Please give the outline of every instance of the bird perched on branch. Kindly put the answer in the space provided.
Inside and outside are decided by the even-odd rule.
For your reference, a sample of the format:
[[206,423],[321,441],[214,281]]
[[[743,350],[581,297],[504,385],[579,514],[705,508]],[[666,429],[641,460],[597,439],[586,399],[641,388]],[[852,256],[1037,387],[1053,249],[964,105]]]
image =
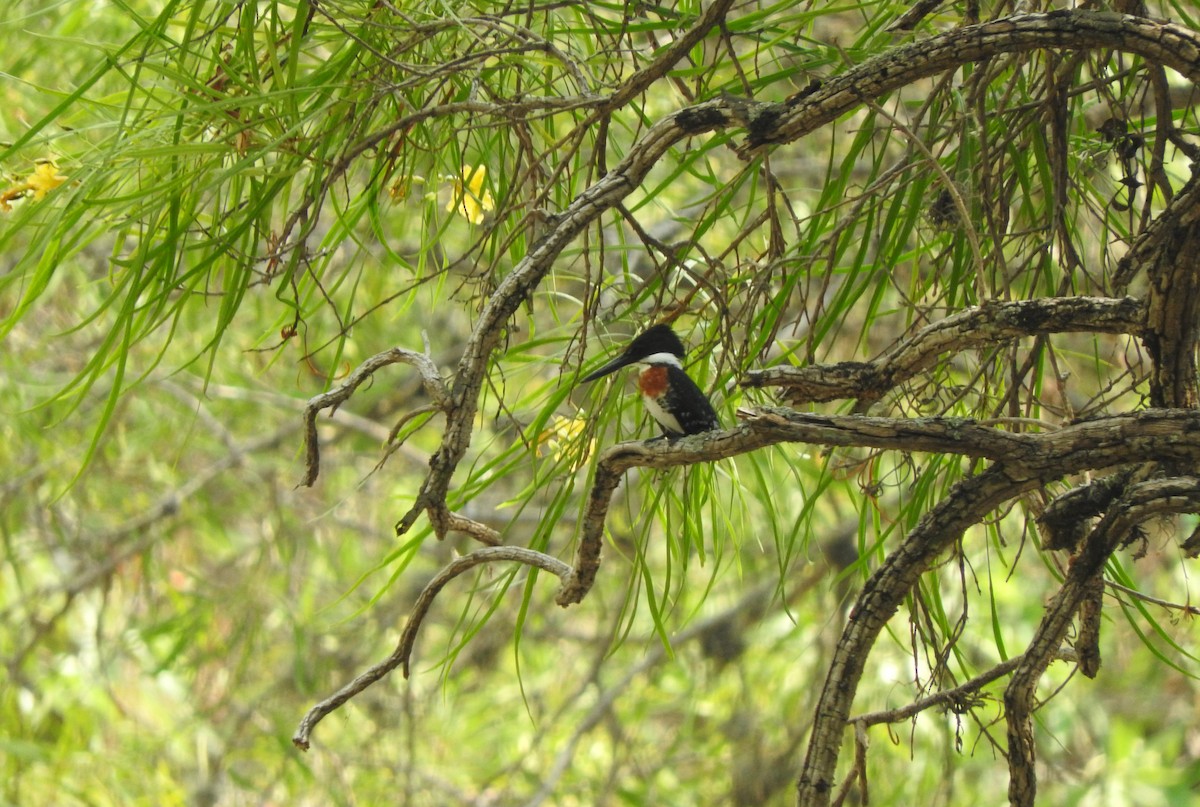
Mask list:
[[642,368],[638,376],[638,387],[643,396],[647,410],[669,438],[702,433],[720,428],[720,424],[709,400],[682,368],[681,360],[685,355],[685,349],[679,338],[668,325],[660,324],[651,327],[633,340],[620,355],[583,378],[581,383],[590,382],[631,364],[641,364]]

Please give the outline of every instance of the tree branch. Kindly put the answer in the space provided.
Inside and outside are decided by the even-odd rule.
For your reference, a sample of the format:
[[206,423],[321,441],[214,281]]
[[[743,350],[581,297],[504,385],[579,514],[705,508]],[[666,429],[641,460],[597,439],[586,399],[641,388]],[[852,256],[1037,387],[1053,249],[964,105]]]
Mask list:
[[424,618],[437,595],[451,580],[477,566],[487,563],[514,561],[545,570],[563,579],[571,570],[566,564],[546,554],[525,548],[505,546],[493,546],[479,549],[458,558],[443,569],[425,587],[415,602],[397,647],[389,657],[371,667],[329,697],[312,707],[301,721],[292,738],[294,745],[303,750],[309,750],[312,730],[321,720],[367,688],[400,666],[406,679],[409,674],[409,661],[417,633]]
[[1014,486],[1011,496],[1071,473],[1142,461],[1200,462],[1200,412],[1193,410],[1150,410],[1077,422],[1055,431],[1036,433],[1013,433],[962,418],[885,418],[856,415],[828,415],[799,412],[784,408],[763,408],[747,414],[744,423],[736,429],[687,437],[673,441],[626,442],[611,447],[600,454],[572,571],[565,579],[555,601],[563,607],[580,602],[593,584],[599,566],[605,520],[612,497],[624,472],[634,467],[662,469],[732,457],[771,445],[790,442],[829,446],[847,446],[915,452],[946,453],[998,462]]
[[924,78],[1002,54],[1045,49],[1087,50],[1106,48],[1137,54],[1154,63],[1171,67],[1193,81],[1200,81],[1200,35],[1179,25],[1109,12],[1065,10],[1044,13],[1016,15],[960,28],[895,49],[863,63],[822,84],[760,114],[737,153],[746,158],[770,146],[792,142],[858,106],[865,99],[875,99],[884,94]]
[[1190,407],[1200,403],[1200,391],[1197,387],[1195,352],[1200,329],[1200,281],[1197,277],[1195,257],[1200,250],[1200,198],[1197,193],[1198,182],[1192,179],[1155,223],[1156,227],[1147,229],[1147,238],[1139,238],[1131,251],[1138,268],[1145,268],[1148,282],[1147,332],[1144,341],[1152,360],[1152,372],[1150,378],[1150,400],[1153,406]]
[[863,404],[871,403],[932,365],[941,355],[995,344],[1009,339],[1060,332],[1118,333],[1141,335],[1145,327],[1146,305],[1134,298],[1065,297],[1005,302],[991,302],[963,311],[927,326],[870,362],[849,362],[803,367],[783,366],[748,372],[741,382],[742,387],[783,387],[789,403],[794,405],[855,397]]
[[[480,314],[457,369],[441,445],[430,460],[430,470],[410,510],[395,524],[398,536],[410,530],[422,511],[427,511],[436,534],[442,538],[450,528],[446,515],[445,503],[452,477],[469,446],[487,364],[499,341],[510,317],[536,289],[564,248],[605,211],[614,207],[640,186],[643,179],[666,151],[685,137],[710,131],[729,123],[718,101],[709,105],[715,114],[707,116],[702,124],[683,125],[682,114],[672,115],[652,127],[632,147],[624,160],[594,185],[582,192],[561,215],[553,217],[547,232],[501,282]],[[723,17],[733,0],[720,0],[711,4],[696,22],[657,62],[638,75],[650,78],[658,68],[666,69],[706,35]],[[636,80],[628,86],[635,89],[642,85]]]
[[964,532],[1006,501],[1043,483],[1040,479],[1019,476],[1011,479],[1005,466],[995,465],[977,476],[962,480],[933,508],[925,514],[900,547],[888,555],[882,566],[869,578],[855,604],[835,650],[816,710],[812,734],[797,786],[799,805],[828,805],[835,782],[834,778],[843,732],[849,717],[849,711],[870,651],[883,628],[893,615],[920,575]]
[[1005,708],[1008,731],[1008,755],[1010,772],[1009,801],[1015,807],[1032,807],[1036,793],[1035,754],[1032,717],[1036,684],[1063,642],[1073,617],[1103,571],[1103,566],[1112,553],[1127,540],[1132,529],[1149,518],[1166,513],[1195,512],[1200,509],[1200,478],[1182,477],[1133,483],[1113,505],[1087,538],[1079,555],[1074,558],[1062,585],[1046,608],[1046,612],[1005,692]]
[[318,476],[320,463],[316,418],[321,410],[328,408],[332,416],[340,405],[350,398],[359,386],[372,377],[377,370],[394,363],[405,363],[416,367],[421,376],[426,393],[433,399],[433,408],[446,412],[449,406],[449,395],[437,367],[429,356],[429,346],[427,341],[424,354],[399,348],[393,348],[370,357],[351,373],[347,380],[338,386],[309,400],[304,411],[306,459],[306,473],[298,486],[311,487]]
[[1172,241],[1177,238],[1179,231],[1194,228],[1200,221],[1200,182],[1191,179],[1166,207],[1136,238],[1129,251],[1119,262],[1112,284],[1117,293],[1124,293],[1140,271],[1157,263],[1158,257],[1168,250]]
[[969,528],[1005,501],[1054,479],[1091,467],[1120,462],[1148,462],[1157,459],[1157,451],[1179,437],[1164,433],[1149,441],[1134,438],[1123,451],[1114,443],[1096,455],[1084,449],[1048,450],[1042,478],[1027,476],[1032,467],[1017,473],[1000,463],[978,475],[959,482],[941,502],[927,513],[895,552],[891,553],[864,586],[837,647],[823,689],[808,750],[798,784],[799,805],[828,805],[845,725],[866,660],[881,630],[895,613],[920,575]]
[[[780,410],[763,410],[739,429],[651,446],[624,444],[604,452],[588,505],[574,570],[563,567],[559,604],[578,602],[591,586],[598,568],[604,518],[623,471],[633,466],[664,467],[722,458],[784,441],[955,453],[998,463],[980,475],[960,481],[940,504],[931,510],[866,584],[838,645],[818,706],[811,743],[798,786],[801,804],[827,804],[843,731],[865,660],[878,635],[920,574],[956,539],[1000,504],[1047,481],[1083,469],[1170,458],[1194,462],[1200,454],[1200,414],[1191,411],[1155,410],[1068,425],[1057,432],[1015,435],[969,421],[938,419],[827,418]],[[665,152],[685,139],[741,124],[748,136],[738,152],[745,158],[771,146],[792,142],[872,99],[917,80],[1000,54],[1048,48],[1079,50],[1105,47],[1134,53],[1200,80],[1200,37],[1178,26],[1105,12],[1063,11],[1019,16],[958,29],[884,54],[779,104],[744,105],[725,97],[688,107],[652,125],[621,162],[551,220],[547,232],[503,280],[481,313],[458,368],[447,406],[444,435],[412,508],[395,525],[402,534],[426,511],[439,538],[454,526],[445,504],[451,480],[469,446],[486,368],[511,315],[538,287],[563,249],[603,214],[635,191]],[[684,38],[694,44],[721,18],[728,4],[714,3]],[[919,344],[903,355],[919,369],[924,354]],[[363,687],[385,674],[386,664]],[[307,743],[304,723],[297,744]],[[392,669],[408,657],[393,657]]]
[[[962,711],[964,703],[975,698],[980,689],[1012,672],[1024,661],[1024,653],[999,663],[982,673],[953,688],[939,691],[901,707],[859,715],[850,718],[848,722],[868,727],[884,723],[894,723],[910,719],[931,708],[940,706],[955,712]],[[1073,661],[1077,660],[1075,654],[1067,650],[1060,650],[1058,657],[1062,660]]]
[[[396,523],[397,535],[409,531],[421,513],[426,511],[439,538],[449,530],[445,504],[452,476],[469,447],[485,369],[510,317],[539,285],[563,249],[604,212],[615,207],[637,188],[666,151],[687,138],[740,124],[746,127],[749,136],[739,152],[744,158],[767,146],[791,142],[840,117],[863,102],[927,76],[1006,52],[1023,52],[1046,47],[1076,49],[1108,47],[1131,52],[1172,67],[1191,78],[1200,78],[1200,37],[1180,26],[1105,12],[1065,11],[1017,16],[963,28],[897,49],[853,68],[821,85],[797,94],[786,104],[755,104],[749,115],[743,100],[724,97],[685,108],[652,125],[618,165],[575,199],[561,215],[553,217],[545,235],[502,281],[483,310],[459,365],[441,444],[430,461],[430,470],[410,510]],[[686,42],[697,43],[724,15],[728,2],[714,2],[669,53],[674,57]]]

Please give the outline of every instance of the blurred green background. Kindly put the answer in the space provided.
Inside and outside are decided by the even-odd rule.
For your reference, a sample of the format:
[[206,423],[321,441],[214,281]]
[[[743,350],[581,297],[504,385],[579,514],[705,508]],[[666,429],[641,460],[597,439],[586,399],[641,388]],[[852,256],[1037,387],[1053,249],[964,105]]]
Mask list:
[[[469,539],[436,540],[425,522],[398,539],[392,526],[411,504],[441,434],[424,392],[412,367],[389,366],[321,425],[321,477],[303,489],[302,408],[368,357],[391,347],[425,349],[449,378],[483,303],[553,215],[616,164],[647,127],[674,110],[724,91],[776,101],[904,40],[886,29],[903,4],[744,3],[670,71],[614,109],[603,103],[697,19],[699,4],[544,3],[9,2],[0,19],[0,158],[7,210],[0,215],[0,537],[0,800],[11,805],[787,804],[827,661],[858,583],[970,464],[955,458],[783,446],[702,467],[628,473],[609,516],[610,538],[595,589],[579,607],[557,608],[554,580],[499,565],[453,582],[440,596],[418,639],[412,679],[392,675],[325,720],[305,754],[290,739],[306,709],[391,652],[419,590]],[[471,450],[455,481],[453,508],[524,545],[570,560],[597,448],[653,433],[626,379],[576,389],[574,379],[647,323],[669,316],[692,351],[688,367],[732,426],[736,407],[772,401],[735,383],[753,367],[871,358],[917,327],[988,298],[1098,292],[1135,221],[1123,181],[1137,168],[1096,130],[1122,104],[1137,132],[1153,133],[1136,67],[1071,98],[1070,161],[1075,191],[1060,222],[1050,195],[1052,158],[1036,105],[1042,72],[1063,66],[1034,56],[921,83],[768,156],[740,162],[731,149],[738,133],[713,133],[671,152],[636,193],[577,240],[515,318],[491,367]],[[1200,773],[1191,570],[1175,545],[1195,525],[1164,523],[1145,536],[1146,557],[1111,562],[1099,678],[1088,681],[1056,662],[1038,688],[1039,792],[1050,805],[1190,804]],[[968,533],[957,553],[924,579],[869,660],[855,713],[898,707],[1022,652],[1067,559],[1041,550],[1024,501]],[[1144,396],[1138,344],[1122,337],[1085,335],[990,347],[948,358],[881,404],[883,414],[1016,415],[1048,423],[1137,406]],[[977,702],[870,732],[871,800],[879,805],[998,803],[1007,785],[999,681]],[[1100,57],[1072,65],[1079,87],[1110,69]],[[1195,9],[1185,2],[1151,9],[1196,29]],[[962,20],[954,3],[926,22],[922,35]],[[1085,268],[1063,272],[1064,241],[1077,248]],[[1168,150],[1172,178],[1186,177],[1186,160]],[[1174,125],[1194,132],[1195,114],[1182,106]]]

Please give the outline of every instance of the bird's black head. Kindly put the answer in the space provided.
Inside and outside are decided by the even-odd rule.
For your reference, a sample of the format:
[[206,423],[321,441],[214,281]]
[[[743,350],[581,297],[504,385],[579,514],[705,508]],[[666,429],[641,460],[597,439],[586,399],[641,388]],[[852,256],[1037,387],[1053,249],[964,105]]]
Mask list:
[[680,339],[667,324],[659,324],[651,327],[635,338],[627,347],[622,355],[631,357],[635,362],[657,353],[665,353],[673,355],[681,359],[685,356],[685,349]]
[[581,383],[590,382],[630,364],[636,363],[656,354],[664,354],[682,359],[686,352],[681,340],[667,324],[659,324],[651,327],[633,339],[621,354],[595,371],[581,379]]

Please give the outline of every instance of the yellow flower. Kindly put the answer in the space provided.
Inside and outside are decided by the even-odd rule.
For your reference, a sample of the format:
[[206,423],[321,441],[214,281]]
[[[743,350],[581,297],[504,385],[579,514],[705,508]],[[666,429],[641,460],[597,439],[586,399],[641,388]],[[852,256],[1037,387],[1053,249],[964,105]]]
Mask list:
[[39,164],[27,180],[28,189],[33,191],[34,199],[41,200],[49,191],[58,187],[66,181],[67,177],[58,174],[57,166],[52,162],[46,161]]
[[483,222],[486,211],[494,210],[494,200],[492,194],[483,187],[486,174],[486,166],[482,165],[475,167],[464,165],[461,174],[461,178],[451,178],[453,195],[446,207],[446,211],[456,211],[474,225]]
[[543,446],[548,449],[556,461],[561,460],[566,453],[568,446],[582,435],[586,429],[587,421],[581,417],[567,418],[555,415],[548,429],[539,436],[538,454],[543,455]]
[[50,191],[58,187],[68,178],[58,174],[57,166],[52,162],[47,160],[39,163],[33,172],[24,180],[0,192],[0,210],[7,211],[11,210],[10,202],[23,197],[32,191],[34,200],[40,200]]

